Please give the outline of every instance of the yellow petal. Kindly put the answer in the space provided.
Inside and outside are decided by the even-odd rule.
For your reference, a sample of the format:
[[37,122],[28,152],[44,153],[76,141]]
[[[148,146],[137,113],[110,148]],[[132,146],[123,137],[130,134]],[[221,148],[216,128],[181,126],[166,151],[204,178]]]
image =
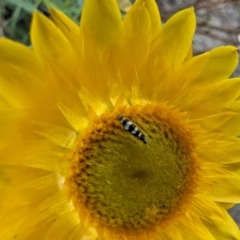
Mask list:
[[81,28],[88,33],[92,34],[96,40],[100,43],[100,41],[103,45],[110,44],[114,39],[115,41],[121,26],[121,15],[116,0],[86,0],[83,10],[81,20]]
[[[34,52],[32,49],[25,46],[21,44],[5,38],[0,38],[0,61],[5,61],[11,63],[12,65],[21,67],[25,69],[27,69],[32,73],[38,73],[41,69],[39,68],[37,60]],[[2,64],[1,63],[0,67],[3,68]]]
[[52,8],[49,10],[52,18],[51,18],[52,20],[55,24],[62,32],[72,45],[74,45],[77,50],[79,46],[78,42],[79,36],[79,26],[78,26],[69,18],[66,15],[54,8]]
[[68,121],[72,127],[76,132],[80,132],[84,130],[82,129],[85,129],[87,125],[87,119],[80,116],[83,115],[83,111],[81,112],[82,114],[80,115],[76,112],[72,111],[72,110],[62,103],[58,103],[58,108],[60,109],[62,113]]
[[[78,224],[79,220],[77,214],[74,212],[68,212],[57,218],[56,219],[47,233],[46,236],[45,240],[51,240],[53,239],[64,240],[68,239],[68,237],[72,232],[73,231],[75,226]],[[82,228],[82,231],[79,232],[79,240],[84,234],[84,232]]]
[[206,192],[207,198],[212,200],[213,201],[217,202],[236,203],[240,202],[240,183],[239,185],[240,180],[240,176],[236,174],[229,172],[225,170],[217,170],[213,171],[212,169],[212,173],[207,173],[212,176],[205,176],[205,181],[209,182],[208,190],[207,191],[209,192]]
[[225,240],[229,239],[239,240],[240,238],[240,232],[238,227],[237,224],[236,224],[228,213],[226,213],[225,218],[226,219],[220,219],[216,218],[213,216],[206,216],[206,218],[202,220],[205,225],[209,230],[215,238],[215,239],[220,240]]
[[[148,54],[150,51],[150,43],[151,41],[159,31],[161,27],[160,16],[156,3],[152,0],[148,1],[144,0],[140,0],[135,2],[135,3],[126,16],[123,21],[123,28],[124,26],[123,36],[120,42],[120,49],[114,49],[116,60],[116,69],[120,68],[121,76],[121,81],[123,82],[125,90],[125,96],[129,102],[134,101],[138,101],[140,92],[135,91],[135,94],[130,92],[135,89],[142,89],[143,96],[149,93],[148,89],[152,89],[152,84],[154,81],[149,82],[150,77],[149,75],[153,69],[149,65],[148,58]],[[151,70],[142,73],[136,74],[136,69],[140,69],[144,65]],[[143,83],[137,86],[136,82]],[[147,84],[145,84],[145,79],[147,79]],[[143,89],[141,85],[144,85]]]
[[[215,83],[221,80],[227,79],[230,75],[236,66],[238,58],[236,48],[232,47],[219,47],[208,52],[188,59],[180,68],[175,71],[171,70],[171,74],[167,73],[168,77],[168,80],[159,83],[159,87],[155,91],[156,99],[159,101],[171,101],[172,99],[176,99],[180,96],[183,96],[189,93],[194,88],[197,86],[203,86]],[[159,79],[166,79],[166,77],[161,75],[161,68],[155,70],[154,72],[155,76],[157,74]],[[174,95],[171,93],[174,92]]]
[[52,142],[62,147],[66,148],[70,148],[70,147],[74,142],[76,140],[77,136],[76,132],[73,131],[67,128],[60,127],[52,124],[39,122],[32,122],[30,126],[28,127],[32,128],[32,131],[38,134],[51,142]]
[[234,100],[239,96],[240,92],[240,79],[235,79],[225,80],[206,86],[193,88],[193,89],[173,102],[174,104],[178,106],[184,111],[191,111],[192,116],[190,117],[194,118],[194,114],[198,115],[200,110],[201,110],[207,114],[209,114],[209,112],[213,112],[220,109],[223,103],[225,104]]
[[224,165],[224,167],[226,170],[238,175],[240,175],[240,163],[238,162],[234,162],[229,164]]
[[75,79],[74,77],[79,70],[76,66],[78,64],[72,64],[73,62],[77,63],[78,59],[76,54],[65,35],[61,31],[52,21],[36,11],[33,16],[31,31],[31,38],[33,45],[34,50],[36,53],[38,58],[42,64],[44,69],[48,69],[50,65],[56,65],[58,70],[62,72],[62,74],[67,75],[69,79]]
[[237,113],[233,112],[227,111],[229,112],[218,113],[220,114],[211,115],[201,119],[197,119],[191,120],[189,122],[194,125],[199,125],[210,132],[211,131],[217,130],[221,131],[221,129],[227,122],[233,118],[236,114]]
[[211,50],[209,56],[208,60],[206,64],[202,70],[198,73],[196,77],[192,79],[192,83],[194,84],[198,84],[203,85],[216,82],[222,80],[227,79],[232,73],[236,67],[238,63],[238,57],[237,48],[230,46],[223,46],[225,47],[221,47]]
[[238,100],[225,104],[225,107],[228,111],[228,109],[231,110],[238,112],[240,111],[240,101]]
[[43,74],[43,70],[39,66],[38,61],[33,50],[13,41],[1,38],[0,41],[0,61],[1,83],[1,88],[0,90],[1,94],[6,100],[9,104],[16,108],[27,108],[35,106],[38,103],[42,101],[47,103],[43,100],[47,98],[46,94],[43,99],[43,95],[45,93],[44,88],[43,82],[41,79],[41,75]]
[[222,207],[228,210],[228,209],[232,208],[235,204],[231,203],[219,203]]
[[[128,18],[131,13],[142,7],[147,10],[148,15],[150,19],[151,29],[151,34],[157,33],[160,29],[161,28],[161,24],[160,13],[157,5],[155,0],[137,0],[130,10],[126,16],[125,19]],[[140,23],[139,21],[139,25],[141,25]],[[133,30],[134,31],[135,31],[134,27]]]
[[227,218],[228,214],[224,208],[218,204],[208,199],[205,194],[199,194],[197,198],[195,198],[193,204],[189,210],[193,215],[198,217],[201,216],[204,220],[204,218],[213,216],[215,218],[223,221]]
[[[5,205],[3,209],[7,213],[4,217],[0,219],[0,237],[7,235],[7,237],[2,239],[9,239],[9,236],[20,236],[19,239],[30,240],[35,236],[35,239],[45,239],[46,236],[49,230],[60,216],[72,211],[67,203],[67,195],[65,191],[63,194],[59,188],[63,183],[56,174],[49,174],[38,178],[35,174],[36,179],[25,183],[15,187],[15,191],[9,191],[9,196],[5,196]],[[72,216],[71,224],[73,228],[80,220],[76,217]],[[24,218],[19,219],[19,215],[24,215]],[[34,199],[33,194],[37,195],[38,197]],[[11,228],[7,226],[13,226]]]
[[[54,218],[50,218],[45,222],[41,222],[40,225],[42,227],[37,227],[33,226],[33,231],[29,231],[24,228],[25,230],[25,232],[21,232],[20,231],[18,235],[24,237],[20,240],[24,239],[25,240],[33,240],[31,239],[40,240],[45,239],[47,233],[49,229],[54,224],[55,220]],[[28,233],[26,233],[27,230]]]
[[[155,36],[159,32],[161,25],[159,12],[157,7],[155,1],[151,0],[151,1],[140,0],[135,3],[126,16],[123,21],[123,25],[124,29],[123,36],[120,47],[119,49],[115,49],[114,51],[116,58],[116,69],[120,68],[121,78],[124,85],[125,91],[125,97],[130,101],[131,97],[133,102],[139,100],[138,94],[134,95],[135,94],[131,95],[132,89],[138,89],[142,86],[136,86],[135,82],[139,81],[140,82],[149,89],[152,85],[153,81],[149,82],[149,74],[152,70],[140,74],[136,74],[136,69],[140,69],[144,65],[150,68],[148,58],[148,54],[150,51],[150,43]],[[147,76],[147,84],[145,84],[145,76],[143,77],[145,73]],[[146,88],[141,88],[144,90]]]
[[[55,97],[59,105],[63,105],[71,111],[75,113],[75,116],[78,115],[82,118],[86,117],[86,109],[78,95],[77,89],[79,89],[81,83],[78,79],[74,78],[75,79],[69,79],[69,76],[65,75],[63,75],[59,69],[55,66],[52,66],[51,69],[48,69],[45,74],[46,78],[48,79],[47,84],[49,88],[51,90]],[[81,125],[79,121],[78,125]],[[56,104],[56,102],[53,103]]]
[[[154,84],[157,86],[154,91],[154,97],[158,101],[172,101],[172,99],[176,99],[185,93],[187,87],[192,80],[204,66],[208,60],[210,53],[205,53],[192,58],[191,58],[183,63],[179,68],[175,69],[171,69],[171,72],[167,71],[166,73],[162,73],[161,67],[157,67],[152,70],[154,79],[156,83]],[[149,81],[146,81],[144,88],[147,87]],[[162,78],[165,81],[161,81]]]
[[[39,168],[52,171],[57,171],[59,168],[59,159],[64,155],[66,150],[60,147],[50,143],[49,141],[37,140],[26,141],[22,143],[18,141],[17,144],[13,142],[12,145],[7,146],[2,150],[0,154],[1,160],[1,164],[10,165],[17,165],[19,164],[36,168]],[[15,154],[13,155],[12,152],[14,148]],[[9,160],[9,155],[13,156]]]
[[156,50],[158,55],[160,68],[164,71],[169,68],[172,69],[178,68],[180,64],[182,64],[189,52],[191,46],[196,24],[195,14],[194,13],[193,8],[190,8],[179,12],[169,19],[166,23],[162,28],[159,34],[157,44]]
[[239,136],[240,134],[240,115],[239,113],[237,114],[232,118],[224,124],[225,125],[221,127],[221,131],[225,133],[229,134],[233,136]]
[[[38,178],[36,178],[30,181],[15,187],[14,191],[9,192],[9,194],[5,196],[4,201],[4,208],[8,209],[10,208],[14,208],[17,206],[25,205],[30,201],[35,204],[35,206],[43,201],[48,196],[59,189],[58,183],[58,179],[59,177],[54,173],[49,174],[48,172],[48,174]],[[30,208],[34,209],[33,205],[29,204],[29,208]],[[38,197],[36,199],[36,195],[37,193]]]
[[[214,162],[222,164],[237,163],[239,162],[240,148],[239,149],[240,143],[240,142],[237,138],[236,141],[232,142],[228,141],[212,140],[205,143],[202,142],[201,146],[198,150],[198,152],[199,156],[211,162]],[[218,146],[217,148],[214,146]]]
[[186,56],[185,61],[186,61],[190,60],[193,56],[193,48],[194,47],[190,46],[189,50]]
[[22,139],[22,135],[21,134],[18,130],[18,124],[21,118],[22,119],[24,115],[25,117],[25,111],[23,110],[14,110],[9,108],[9,106],[6,108],[1,109],[0,114],[0,123],[1,121],[0,130],[1,137],[0,140],[0,149],[9,144],[13,139],[16,141]]
[[42,177],[46,175],[47,171],[33,168],[22,165],[18,165],[18,167],[9,165],[5,165],[3,164],[1,165],[0,174],[0,187],[2,199],[1,197],[0,202],[0,208],[3,209],[2,207],[8,203],[4,200],[5,196],[12,192],[12,190],[20,185],[24,184],[37,178]]
[[[183,224],[179,226],[179,231],[181,232],[183,240],[187,239],[202,240],[215,240],[215,239],[204,224],[203,224],[201,220],[198,216],[190,215],[187,218],[189,219]],[[175,239],[173,234],[173,238],[171,239]],[[196,233],[197,231],[197,235]]]
[[120,43],[120,47],[115,50],[115,59],[116,69],[120,68],[121,78],[124,86],[126,98],[131,98],[132,85],[134,81],[138,76],[136,73],[136,69],[139,69],[147,60],[146,53],[150,52],[150,42],[152,38],[151,25],[150,17],[144,4],[134,4],[134,6],[127,15],[123,22],[124,29],[122,38]]

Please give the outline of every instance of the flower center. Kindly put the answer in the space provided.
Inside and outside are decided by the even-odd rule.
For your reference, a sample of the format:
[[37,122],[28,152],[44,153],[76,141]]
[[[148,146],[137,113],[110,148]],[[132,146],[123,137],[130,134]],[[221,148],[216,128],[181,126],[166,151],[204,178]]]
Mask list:
[[148,105],[144,106],[121,107],[118,111],[103,114],[93,121],[80,140],[72,160],[71,175],[68,180],[71,184],[70,188],[74,203],[80,215],[87,216],[98,225],[124,229],[142,229],[158,224],[177,214],[192,195],[195,187],[195,183],[197,164],[193,153],[195,148],[191,131],[186,123],[186,116],[168,107],[161,105]]

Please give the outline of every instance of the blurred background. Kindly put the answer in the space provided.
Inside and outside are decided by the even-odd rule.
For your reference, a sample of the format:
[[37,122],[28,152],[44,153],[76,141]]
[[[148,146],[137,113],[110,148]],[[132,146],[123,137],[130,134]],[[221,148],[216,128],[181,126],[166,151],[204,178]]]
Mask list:
[[[194,55],[200,54],[218,46],[229,45],[235,46],[240,50],[240,0],[156,0],[156,1],[161,12],[162,23],[166,22],[174,13],[182,9],[192,6],[194,7],[197,17],[197,29],[193,44]],[[30,46],[29,31],[32,13],[40,3],[44,3],[44,5],[58,8],[66,14],[78,24],[81,16],[81,11],[84,0],[0,0],[0,37],[6,37]],[[123,17],[131,7],[135,0],[117,0]],[[240,205],[237,205],[228,211],[230,212],[240,228]],[[240,64],[232,76],[240,76]]]

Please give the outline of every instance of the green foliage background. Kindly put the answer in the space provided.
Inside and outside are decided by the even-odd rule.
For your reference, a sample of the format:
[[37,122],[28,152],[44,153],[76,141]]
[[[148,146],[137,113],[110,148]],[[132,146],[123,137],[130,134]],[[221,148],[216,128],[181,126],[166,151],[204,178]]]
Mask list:
[[1,34],[16,41],[18,41],[28,45],[30,44],[29,37],[29,32],[32,13],[37,7],[41,2],[48,7],[54,7],[62,11],[78,24],[80,15],[84,0],[24,0],[0,0],[0,22]]

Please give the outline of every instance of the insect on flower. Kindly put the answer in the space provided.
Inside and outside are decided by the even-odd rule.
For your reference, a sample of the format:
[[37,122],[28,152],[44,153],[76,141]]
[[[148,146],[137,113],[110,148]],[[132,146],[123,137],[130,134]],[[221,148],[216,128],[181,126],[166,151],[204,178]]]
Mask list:
[[56,18],[57,18],[59,22],[60,21],[62,24],[62,26],[63,24],[66,29],[67,27],[67,30],[71,32],[71,30],[61,19],[56,16],[53,16],[50,10],[42,3],[41,3],[37,6],[37,10],[49,19],[53,21],[54,23]]
[[50,19],[52,19],[52,15],[51,14],[47,8],[44,4],[40,3],[37,7],[37,10]]
[[141,131],[128,119],[120,115],[119,114],[118,119],[121,123],[125,129],[126,130],[145,144],[147,144],[148,140],[147,139]]

